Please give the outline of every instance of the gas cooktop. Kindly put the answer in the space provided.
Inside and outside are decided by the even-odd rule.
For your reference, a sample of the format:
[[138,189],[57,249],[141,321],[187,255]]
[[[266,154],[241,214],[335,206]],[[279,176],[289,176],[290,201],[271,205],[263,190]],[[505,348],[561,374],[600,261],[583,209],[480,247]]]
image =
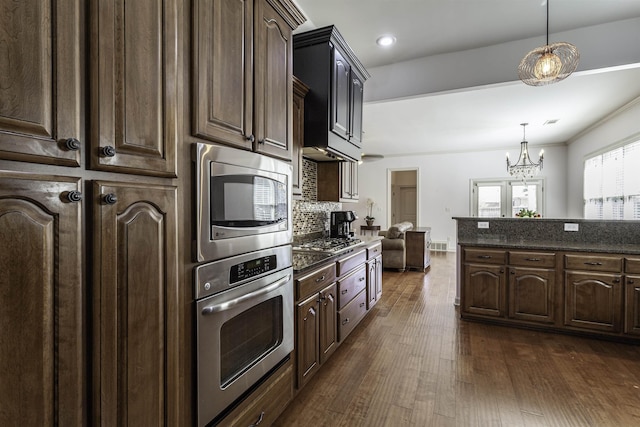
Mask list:
[[347,238],[319,238],[321,239],[316,239],[302,243],[293,245],[293,251],[302,252],[310,252],[330,254],[337,254],[346,250],[347,249],[360,245],[362,240],[355,238],[345,239]]

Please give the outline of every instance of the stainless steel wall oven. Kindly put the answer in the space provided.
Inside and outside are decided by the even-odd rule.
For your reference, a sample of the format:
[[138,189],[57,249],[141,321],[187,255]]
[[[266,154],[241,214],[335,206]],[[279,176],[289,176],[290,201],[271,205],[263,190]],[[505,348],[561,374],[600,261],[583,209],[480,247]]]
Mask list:
[[196,143],[194,147],[196,206],[196,240],[195,257],[196,261],[210,261],[262,249],[291,243],[293,235],[291,213],[292,165],[260,154],[237,149],[210,144]]
[[285,245],[227,258],[196,267],[195,272],[196,300],[197,368],[197,422],[199,426],[207,425],[224,415],[224,410],[241,398],[290,355],[294,347],[294,309],[292,256],[291,245]]

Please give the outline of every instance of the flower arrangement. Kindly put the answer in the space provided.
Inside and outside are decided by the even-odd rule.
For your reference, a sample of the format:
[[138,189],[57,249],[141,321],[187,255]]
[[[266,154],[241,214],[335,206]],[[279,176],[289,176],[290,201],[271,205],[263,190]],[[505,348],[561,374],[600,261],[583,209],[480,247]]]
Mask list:
[[519,212],[515,214],[516,217],[525,218],[541,218],[541,215],[534,210],[529,210],[524,208],[519,211]]
[[372,224],[375,219],[376,218],[372,215],[373,213],[373,209],[375,205],[375,201],[373,199],[369,198],[368,198],[366,203],[367,207],[367,215],[365,219],[369,225],[369,221]]

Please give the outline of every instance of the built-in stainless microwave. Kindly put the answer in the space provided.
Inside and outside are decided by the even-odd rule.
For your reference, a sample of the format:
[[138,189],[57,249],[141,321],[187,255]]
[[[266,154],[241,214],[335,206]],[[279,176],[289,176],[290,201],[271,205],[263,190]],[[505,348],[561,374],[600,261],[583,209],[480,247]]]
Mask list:
[[252,152],[211,144],[195,143],[194,147],[196,204],[196,240],[195,257],[197,261],[211,261],[258,250],[291,243],[293,235],[291,212],[291,186],[292,166],[285,162]]

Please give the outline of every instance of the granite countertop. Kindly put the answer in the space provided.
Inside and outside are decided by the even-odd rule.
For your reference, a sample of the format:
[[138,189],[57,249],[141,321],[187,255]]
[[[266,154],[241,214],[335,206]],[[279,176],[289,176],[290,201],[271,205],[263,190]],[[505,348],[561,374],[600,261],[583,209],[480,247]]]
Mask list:
[[624,244],[577,242],[539,241],[532,241],[519,238],[497,237],[477,237],[457,241],[459,245],[467,246],[494,247],[519,249],[558,250],[569,251],[592,252],[624,254],[640,255],[640,244]]
[[[293,251],[293,259],[292,259],[294,274],[299,274],[310,269],[320,267],[335,261],[345,254],[330,254],[307,251]],[[380,236],[358,236],[362,243],[353,247],[353,249],[358,248],[364,248],[382,239]]]

